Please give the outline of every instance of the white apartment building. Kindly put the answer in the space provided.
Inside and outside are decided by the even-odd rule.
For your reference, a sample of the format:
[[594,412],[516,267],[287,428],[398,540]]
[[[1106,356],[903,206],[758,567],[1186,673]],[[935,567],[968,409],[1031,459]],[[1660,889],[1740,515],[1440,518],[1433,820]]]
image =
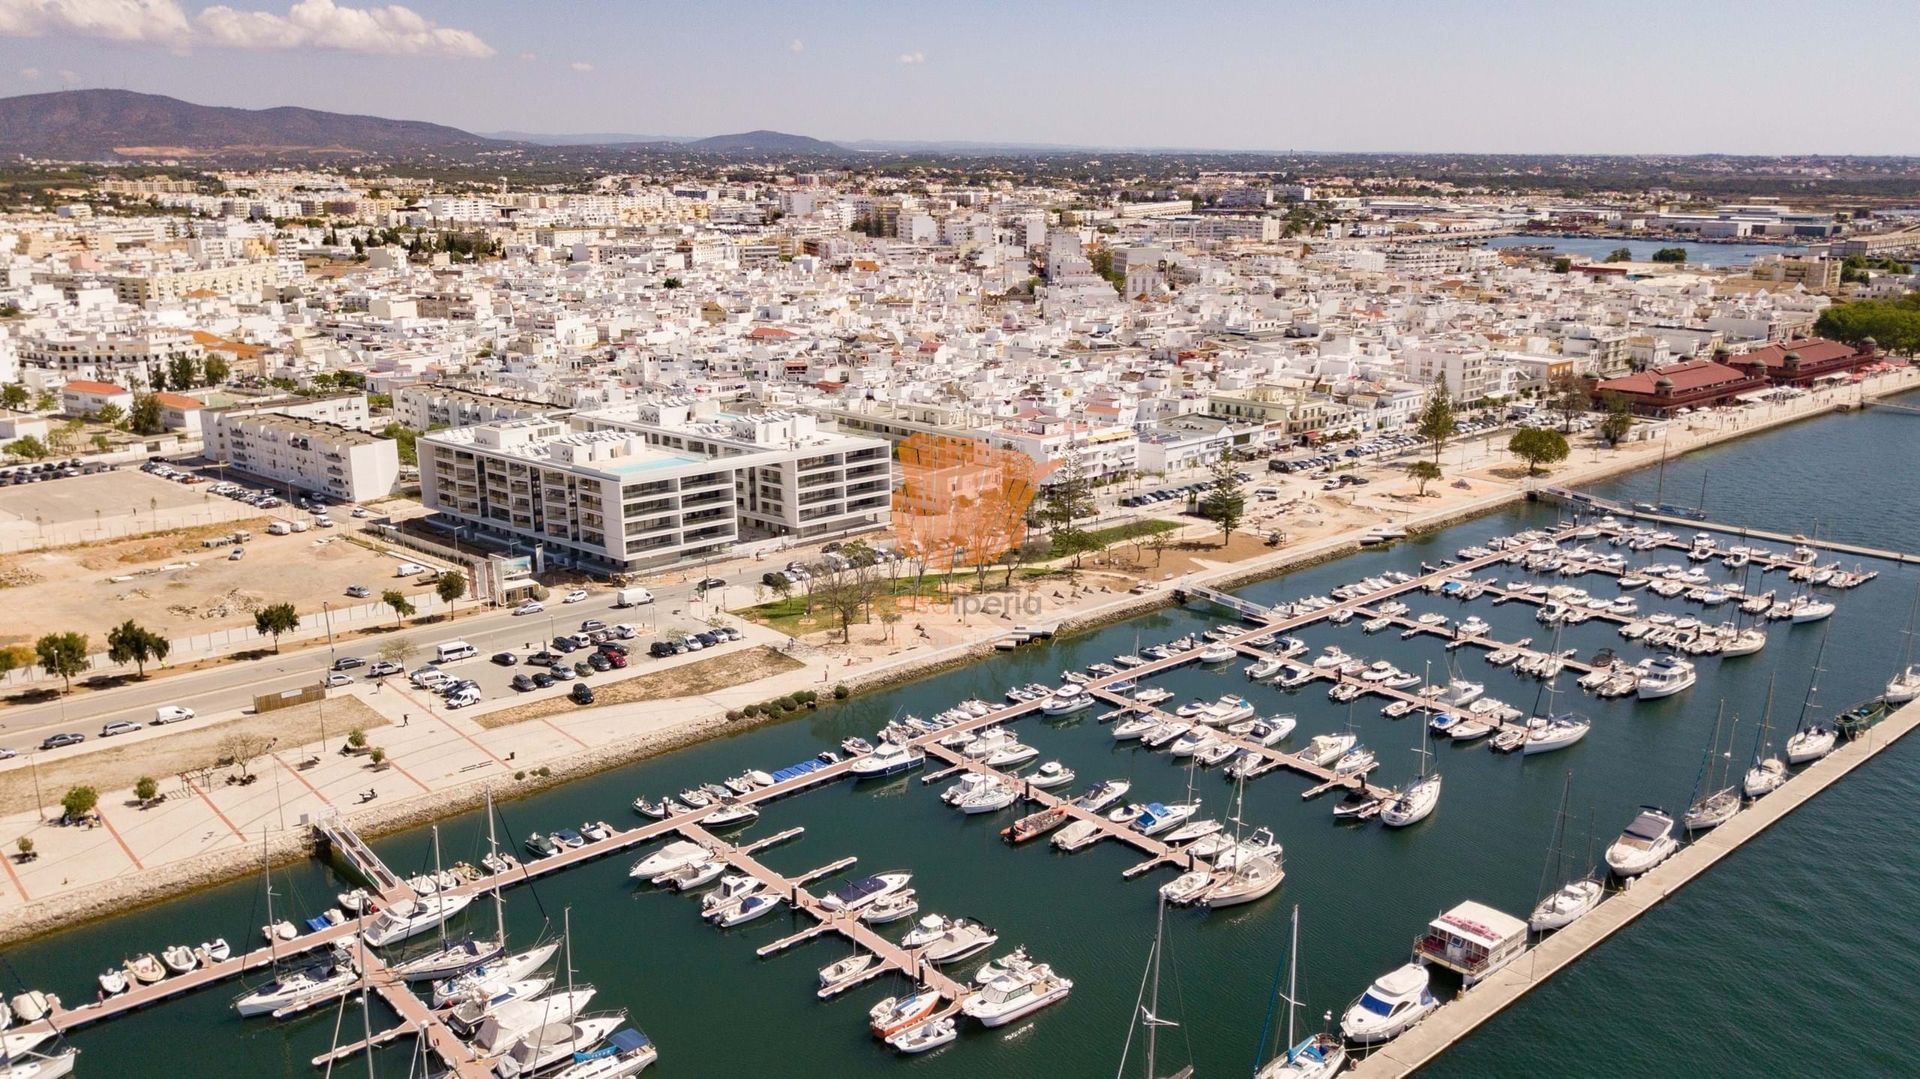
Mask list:
[[395,441],[347,427],[293,416],[270,413],[248,415],[216,412],[212,416],[230,466],[246,473],[355,503],[389,495],[399,476],[398,450]]
[[553,410],[555,406],[425,383],[420,383],[397,388],[392,395],[396,420],[403,426],[418,431],[424,431],[437,427],[467,427],[502,420],[532,418]]
[[567,417],[506,420],[434,433],[419,440],[423,504],[459,523],[468,534],[593,572],[634,572],[716,553],[756,533],[812,538],[882,527],[890,520],[892,471],[890,447],[885,440],[818,431],[812,416],[776,411],[749,414],[720,412],[712,403],[670,399]]
[[1445,346],[1432,348],[1409,348],[1402,352],[1401,359],[1410,380],[1420,385],[1432,385],[1444,376],[1451,396],[1458,402],[1472,402],[1486,396],[1489,386],[1488,361],[1485,350],[1466,346]]
[[204,358],[205,349],[188,334],[158,331],[133,334],[114,334],[91,332],[78,334],[34,333],[23,335],[19,343],[19,357],[28,364],[68,373],[82,372],[108,376],[133,371],[143,374],[156,367],[164,369],[176,357],[189,357],[198,362]]

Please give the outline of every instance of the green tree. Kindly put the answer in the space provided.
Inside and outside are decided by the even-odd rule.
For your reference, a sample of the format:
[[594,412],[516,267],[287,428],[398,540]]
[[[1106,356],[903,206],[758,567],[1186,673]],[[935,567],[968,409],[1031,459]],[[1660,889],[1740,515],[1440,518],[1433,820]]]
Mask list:
[[142,804],[151,803],[158,794],[158,783],[152,776],[142,776],[137,779],[133,789],[136,800]]
[[145,663],[164,661],[170,650],[170,642],[165,636],[141,626],[130,619],[108,631],[108,658],[116,664],[135,663],[138,676],[143,679]]
[[1040,518],[1049,527],[1053,552],[1057,555],[1073,554],[1076,568],[1089,541],[1087,532],[1077,524],[1083,518],[1091,516],[1094,510],[1090,478],[1087,474],[1084,456],[1078,444],[1070,445],[1054,482],[1044,492]]
[[70,692],[72,677],[87,669],[90,665],[88,636],[84,634],[69,631],[44,635],[35,642],[35,651],[38,663],[46,673],[63,679],[65,692]]
[[49,455],[49,447],[38,438],[34,436],[25,436],[6,445],[6,451],[10,454],[32,460],[39,460]]
[[1565,257],[1557,257],[1552,260],[1551,267],[1553,273],[1558,274],[1566,274],[1570,273],[1572,266],[1572,262],[1571,258]]
[[72,787],[63,795],[60,803],[69,819],[80,819],[92,813],[98,804],[99,798],[98,791],[91,785],[77,785]]
[[156,435],[165,430],[159,402],[154,394],[141,394],[135,396],[128,420],[128,428],[136,434],[145,435]]
[[1632,257],[1631,250],[1625,247],[1620,247],[1615,249],[1608,254],[1603,261],[1606,263],[1615,263],[1631,261]]
[[1554,463],[1565,459],[1570,454],[1570,447],[1564,435],[1559,432],[1542,428],[1523,428],[1511,437],[1508,446],[1510,452],[1528,462],[1530,475],[1537,474],[1540,465]]
[[456,570],[441,574],[435,584],[436,595],[444,602],[448,604],[448,618],[452,617],[454,603],[467,594],[467,580],[464,573]]
[[1686,262],[1688,254],[1687,249],[1682,247],[1667,247],[1655,251],[1651,256],[1651,262],[1675,264]]
[[1813,329],[1820,336],[1859,346],[1871,337],[1879,347],[1895,353],[1911,355],[1920,350],[1920,292],[1891,300],[1861,300],[1827,306],[1820,314]]
[[125,410],[116,404],[108,403],[97,410],[92,417],[95,422],[111,426],[118,426],[126,417]]
[[1443,374],[1436,380],[1416,421],[1415,429],[1420,438],[1431,446],[1433,461],[1437,464],[1446,442],[1456,432],[1458,424],[1447,380]]
[[12,411],[23,411],[30,402],[31,395],[23,385],[16,383],[11,383],[0,388],[0,406]]
[[396,442],[396,454],[403,464],[418,465],[417,446],[417,438],[420,433],[395,422],[389,424],[380,432],[382,436],[392,439]]
[[109,451],[111,447],[111,440],[109,436],[103,432],[97,432],[91,436],[90,441],[97,453],[105,453]]
[[1223,446],[1219,457],[1212,468],[1210,485],[1200,504],[1201,514],[1220,528],[1223,547],[1227,545],[1244,516],[1246,505],[1243,482],[1240,478],[1229,446]]
[[1592,395],[1588,381],[1571,371],[1551,377],[1547,387],[1547,399],[1550,407],[1560,415],[1562,430],[1570,429],[1574,421],[1591,407]]
[[1419,483],[1417,495],[1424,497],[1428,484],[1440,478],[1442,474],[1440,466],[1432,460],[1415,460],[1405,465],[1405,471]]
[[1634,419],[1627,402],[1617,395],[1609,395],[1609,399],[1605,401],[1606,413],[1599,427],[1600,437],[1606,441],[1610,447],[1617,447],[1626,437],[1633,425]]
[[197,378],[197,364],[193,356],[183,354],[175,356],[168,363],[168,380],[171,385],[183,390],[196,384]]
[[36,661],[36,653],[32,647],[22,644],[0,646],[0,674],[32,666]]
[[280,636],[297,628],[301,619],[292,603],[282,602],[264,607],[255,612],[255,631],[262,635],[270,635],[274,638],[276,654],[280,651]]
[[208,354],[202,364],[202,374],[205,385],[216,386],[224,384],[231,376],[230,364],[226,358],[217,354]]
[[415,613],[415,608],[406,595],[398,590],[385,590],[382,594],[382,603],[390,608],[396,616],[396,626],[403,625],[402,620]]
[[155,366],[147,370],[146,381],[150,391],[159,392],[167,389],[166,378],[164,368],[159,366]]

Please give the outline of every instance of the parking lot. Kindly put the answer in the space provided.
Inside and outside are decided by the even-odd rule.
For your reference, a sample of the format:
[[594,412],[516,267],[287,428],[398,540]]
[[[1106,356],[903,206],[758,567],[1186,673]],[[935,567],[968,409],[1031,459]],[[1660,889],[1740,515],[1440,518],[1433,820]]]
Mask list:
[[201,487],[171,483],[129,467],[117,470],[0,487],[0,550],[19,550],[90,542],[255,516],[260,511],[213,496]]

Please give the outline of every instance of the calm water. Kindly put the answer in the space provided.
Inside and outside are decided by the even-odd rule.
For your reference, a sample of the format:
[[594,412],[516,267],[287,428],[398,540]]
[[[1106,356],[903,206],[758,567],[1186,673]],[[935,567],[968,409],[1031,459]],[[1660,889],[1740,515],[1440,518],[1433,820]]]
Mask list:
[[1529,247],[1550,247],[1560,253],[1581,259],[1600,260],[1618,248],[1625,247],[1631,252],[1633,261],[1648,261],[1653,253],[1661,248],[1677,246],[1687,249],[1689,263],[1712,267],[1742,268],[1760,257],[1805,252],[1803,247],[1772,244],[1707,243],[1680,241],[1663,241],[1593,237],[1567,237],[1536,235],[1516,235],[1492,238],[1485,243],[1494,248]]
[[[925,910],[982,918],[1077,981],[1069,1000],[1001,1031],[966,1030],[960,1042],[921,1059],[896,1060],[866,1035],[864,1009],[901,983],[884,979],[828,1004],[814,1001],[815,969],[846,954],[829,940],[762,961],[752,951],[799,926],[781,914],[727,933],[705,927],[691,898],[629,886],[626,857],[605,860],[508,893],[514,939],[525,943],[571,908],[578,978],[600,988],[595,1008],[623,1007],[663,1048],[655,1073],[669,1076],[899,1074],[922,1076],[1090,1077],[1114,1074],[1153,926],[1154,889],[1167,875],[1121,881],[1136,856],[1112,843],[1061,856],[1043,843],[1010,850],[996,835],[1013,814],[960,819],[915,779],[836,786],[774,804],[747,836],[804,824],[807,835],[762,857],[793,873],[853,853],[867,870],[912,869]],[[1799,812],[1446,1056],[1435,1075],[1749,1075],[1764,1038],[1774,1074],[1886,1074],[1916,1070],[1905,971],[1920,952],[1920,932],[1896,913],[1920,909],[1909,857],[1920,829],[1897,807],[1914,804],[1917,743],[1891,751]],[[1341,1009],[1373,976],[1404,961],[1412,937],[1439,910],[1471,897],[1523,915],[1534,902],[1564,774],[1574,771],[1574,814],[1605,844],[1643,801],[1685,807],[1719,700],[1739,718],[1743,755],[1756,728],[1769,675],[1779,672],[1775,722],[1790,726],[1799,710],[1821,628],[1775,626],[1769,648],[1752,658],[1703,660],[1699,686],[1651,705],[1582,701],[1597,727],[1580,747],[1532,761],[1441,743],[1445,796],[1436,816],[1408,831],[1333,825],[1326,802],[1301,802],[1302,780],[1276,772],[1248,788],[1246,819],[1271,826],[1286,844],[1288,881],[1273,897],[1217,915],[1172,911],[1161,1010],[1184,1023],[1162,1039],[1163,1052],[1211,1077],[1250,1073],[1291,904],[1302,907],[1302,989],[1312,1014]],[[1166,611],[565,787],[500,809],[512,838],[593,818],[631,822],[630,798],[803,759],[903,710],[927,714],[969,695],[998,700],[1004,689],[1208,625],[1197,613]],[[1872,413],[1825,419],[1677,462],[1666,470],[1670,501],[1711,468],[1707,509],[1718,519],[1803,530],[1819,515],[1823,533],[1906,547],[1920,524],[1914,417]],[[299,1075],[333,1040],[335,1011],[282,1024],[233,1018],[225,986],[79,1033],[83,1074]],[[94,973],[128,954],[218,935],[251,944],[266,916],[259,878],[11,949],[8,977],[88,1000]],[[1820,697],[1828,712],[1874,692],[1898,660],[1914,574],[1888,566],[1879,580],[1843,597]],[[1136,796],[1171,799],[1185,792],[1187,772],[1162,755],[1114,747],[1105,730],[1085,716],[1061,726],[1022,720],[1022,737],[1090,779],[1129,776]],[[1363,554],[1246,589],[1256,600],[1307,594],[1392,567],[1410,569],[1493,534],[1554,521],[1553,511],[1524,507],[1386,552]],[[1181,695],[1247,691],[1263,709],[1298,713],[1303,738],[1348,723],[1349,711],[1315,690],[1293,695],[1190,667],[1160,680]],[[1309,632],[1309,642],[1442,673],[1449,657],[1436,643],[1361,634],[1357,623]],[[1415,769],[1418,722],[1385,720],[1363,699],[1350,719],[1385,762],[1383,781],[1401,782]],[[275,873],[276,913],[319,911],[343,885],[318,864]],[[1534,704],[1537,684],[1486,666],[1471,649],[1458,655],[1462,672],[1520,708]],[[1505,638],[1545,636],[1527,608],[1471,604]],[[448,859],[478,857],[485,824],[474,814],[441,828]],[[425,831],[385,839],[380,852],[404,871],[431,864]],[[1604,625],[1572,628],[1564,643],[1585,653],[1622,643]],[[1226,815],[1232,790],[1216,773],[1193,780],[1211,815]],[[1657,481],[1650,472],[1607,485],[1603,494],[1644,499]],[[377,1075],[408,1074],[406,1043],[376,1055]],[[1818,1053],[1777,1053],[1781,1031],[1821,1045]],[[1421,595],[1408,602],[1462,618],[1461,604]]]

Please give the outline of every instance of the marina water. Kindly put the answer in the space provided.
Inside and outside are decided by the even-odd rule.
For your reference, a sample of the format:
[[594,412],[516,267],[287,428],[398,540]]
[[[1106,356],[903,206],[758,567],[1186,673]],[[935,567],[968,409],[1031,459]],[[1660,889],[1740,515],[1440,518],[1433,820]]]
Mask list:
[[[815,970],[847,953],[832,937],[762,961],[753,950],[808,923],[781,914],[723,933],[699,920],[696,899],[629,883],[627,856],[602,860],[507,893],[513,943],[524,947],[571,909],[576,980],[599,988],[592,1010],[620,1007],[662,1047],[654,1075],[1105,1077],[1117,1069],[1153,929],[1156,887],[1171,871],[1120,880],[1139,855],[1110,842],[1064,856],[1042,841],[1011,849],[997,835],[1014,813],[961,818],[913,777],[830,787],[771,804],[746,839],[802,824],[807,834],[760,857],[790,874],[852,854],[863,870],[910,869],[924,911],[976,917],[1000,930],[998,954],[1020,943],[1076,982],[1067,1001],[999,1031],[965,1025],[959,1042],[922,1058],[897,1059],[866,1033],[865,1007],[905,984],[892,974],[827,1004],[814,1000]],[[1561,702],[1595,718],[1593,734],[1570,751],[1528,759],[1438,743],[1446,794],[1433,818],[1408,830],[1334,824],[1330,799],[1302,802],[1303,779],[1280,771],[1247,786],[1245,820],[1272,827],[1286,846],[1286,884],[1268,899],[1217,913],[1170,911],[1160,1012],[1182,1024],[1161,1034],[1161,1062],[1192,1060],[1201,1076],[1250,1075],[1292,903],[1301,905],[1303,1023],[1340,1010],[1375,976],[1405,961],[1413,938],[1438,911],[1473,898],[1524,917],[1536,900],[1565,772],[1574,772],[1570,847],[1597,855],[1643,802],[1686,808],[1719,702],[1739,721],[1735,764],[1745,767],[1769,678],[1777,675],[1776,741],[1796,722],[1824,626],[1832,632],[1819,706],[1824,716],[1875,693],[1899,661],[1915,571],[1886,563],[1878,580],[1844,595],[1830,624],[1771,627],[1769,647],[1753,657],[1700,659],[1700,683],[1680,696],[1641,704],[1563,695]],[[1916,1026],[1904,975],[1920,951],[1920,883],[1913,873],[1917,745],[1902,745],[1867,764],[1455,1048],[1431,1075],[1752,1075],[1881,1074],[1913,1072]],[[1693,502],[1707,473],[1707,514],[1716,521],[1821,535],[1899,549],[1920,535],[1919,418],[1873,411],[1816,420],[1695,455],[1594,488],[1608,498]],[[631,826],[630,800],[802,760],[904,712],[929,715],[969,696],[998,702],[1005,690],[1214,624],[1202,613],[1168,609],[501,805],[507,841],[597,818]],[[362,1034],[359,1011],[326,1008],[288,1023],[237,1019],[228,1006],[236,983],[77,1032],[81,1075],[311,1075],[310,1057]],[[266,900],[260,876],[9,949],[8,993],[29,984],[79,1004],[94,997],[94,975],[133,954],[224,936],[238,948],[258,944]],[[1420,718],[1383,719],[1378,697],[1340,706],[1315,687],[1293,694],[1247,683],[1239,667],[1181,669],[1156,680],[1184,698],[1245,692],[1262,711],[1298,714],[1292,746],[1351,721],[1383,762],[1376,780],[1397,786],[1416,771]],[[1365,552],[1241,590],[1261,602],[1322,592],[1364,576],[1446,560],[1457,548],[1558,519],[1554,509],[1527,505],[1381,552]],[[1062,722],[1021,719],[1021,738],[1091,780],[1128,777],[1137,800],[1183,797],[1189,773],[1166,754],[1117,747],[1090,711]],[[1437,639],[1362,634],[1358,622],[1304,632],[1307,641],[1443,677],[1449,663],[1519,709],[1533,708],[1538,683],[1486,665],[1478,648],[1446,653]],[[348,885],[315,862],[274,873],[275,918],[315,915]],[[1415,613],[1480,614],[1500,639],[1550,640],[1526,604],[1461,603],[1420,593],[1407,598]],[[403,873],[431,867],[430,833],[423,829],[384,838],[375,847]],[[442,823],[445,857],[477,862],[485,844],[478,813]],[[1606,623],[1568,628],[1563,647],[1637,655]],[[1214,769],[1192,779],[1206,816],[1227,817],[1234,790]],[[375,1075],[410,1075],[410,1039],[375,1053]],[[377,1032],[396,1021],[376,999],[366,1023]],[[1643,611],[1686,606],[1638,592]],[[467,922],[485,928],[490,914],[477,903]],[[1605,577],[1574,582],[1608,595]],[[366,1074],[358,1057],[335,1074]],[[1781,574],[1753,587],[1789,588]]]

